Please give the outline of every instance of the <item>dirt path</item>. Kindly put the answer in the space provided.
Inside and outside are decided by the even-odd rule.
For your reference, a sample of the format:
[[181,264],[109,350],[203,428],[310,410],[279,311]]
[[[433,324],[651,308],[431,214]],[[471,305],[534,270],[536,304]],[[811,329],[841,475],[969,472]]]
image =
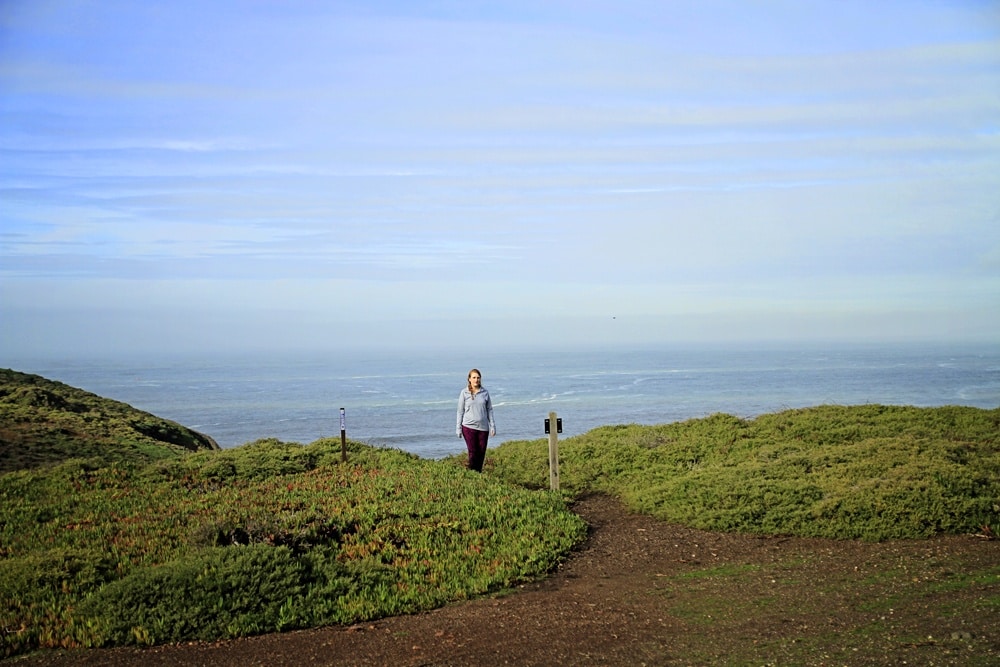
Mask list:
[[423,666],[428,665],[707,665],[730,664],[859,665],[1000,665],[1000,542],[965,536],[879,544],[784,538],[760,538],[709,533],[664,524],[626,511],[618,502],[603,496],[590,496],[573,507],[593,528],[589,540],[549,580],[520,587],[515,593],[455,605],[419,615],[392,618],[348,628],[328,628],[214,643],[196,643],[152,648],[43,653],[10,661],[19,667],[84,666],[100,667],[201,665],[221,667],[327,665]]

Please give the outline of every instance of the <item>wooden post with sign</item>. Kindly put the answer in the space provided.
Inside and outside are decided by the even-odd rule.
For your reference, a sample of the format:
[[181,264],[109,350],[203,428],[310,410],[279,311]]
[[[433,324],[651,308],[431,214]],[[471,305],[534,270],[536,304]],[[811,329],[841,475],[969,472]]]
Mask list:
[[340,417],[341,439],[341,461],[345,463],[347,462],[346,433],[346,429],[345,408],[340,408]]
[[555,491],[559,490],[558,451],[558,434],[560,422],[558,419],[555,412],[550,412],[548,421],[546,419],[546,430],[549,435],[549,457],[550,479],[550,489]]

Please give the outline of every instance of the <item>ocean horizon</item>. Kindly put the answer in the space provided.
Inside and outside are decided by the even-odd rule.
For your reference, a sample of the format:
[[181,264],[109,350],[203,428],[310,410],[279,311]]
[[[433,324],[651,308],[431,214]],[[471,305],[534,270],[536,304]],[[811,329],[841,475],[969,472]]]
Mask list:
[[266,437],[306,444],[322,437],[340,437],[340,409],[344,409],[347,438],[373,445],[398,448],[426,458],[439,458],[464,452],[464,444],[455,434],[456,404],[468,370],[478,368],[494,402],[498,432],[490,441],[491,448],[506,441],[544,438],[544,421],[552,411],[563,420],[563,439],[604,425],[669,423],[721,413],[747,418],[788,409],[830,404],[877,404],[925,406],[962,405],[990,409],[1000,407],[1000,345],[977,344],[842,344],[668,345],[628,349],[517,349],[479,353],[432,351],[271,352],[250,354],[68,359],[10,359],[3,364],[18,371],[37,374],[113,399],[205,433],[226,449]]

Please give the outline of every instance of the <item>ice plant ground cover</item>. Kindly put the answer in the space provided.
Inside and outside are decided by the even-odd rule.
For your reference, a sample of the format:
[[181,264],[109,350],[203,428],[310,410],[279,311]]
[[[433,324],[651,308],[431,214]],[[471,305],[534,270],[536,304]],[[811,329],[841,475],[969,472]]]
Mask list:
[[185,639],[229,637],[356,621],[432,608],[542,576],[585,534],[585,526],[555,495],[525,490],[444,463],[427,461],[399,452],[352,445],[349,463],[340,463],[340,441],[319,441],[308,446],[264,441],[231,450],[208,452],[141,466],[105,465],[98,461],[73,461],[48,469],[10,473],[0,477],[2,544],[0,567],[0,610],[5,656],[40,647],[160,643]]
[[[860,406],[827,406],[790,410],[746,420],[724,414],[657,426],[622,425],[602,427],[559,443],[560,481],[563,494],[569,498],[588,491],[601,491],[622,499],[630,508],[664,520],[706,530],[759,534],[875,540],[918,538],[939,534],[974,533],[1000,525],[1000,408],[991,410],[954,406],[934,408],[868,405]],[[549,485],[547,441],[507,442],[493,454],[494,473],[517,485],[543,489]]]
[[[675,524],[723,532],[878,540],[995,532],[1000,514],[1000,411],[958,407],[915,408],[864,405],[797,409],[745,420],[723,414],[659,426],[606,426],[560,442],[562,492],[548,492],[546,440],[508,442],[490,452],[485,475],[470,474],[457,459],[427,460],[404,452],[350,443],[349,462],[341,462],[339,438],[304,445],[265,439],[233,449],[148,455],[149,443],[131,460],[125,447],[102,459],[99,448],[83,447],[86,457],[0,474],[0,614],[4,657],[50,647],[88,647],[234,637],[374,619],[439,607],[449,602],[502,591],[547,574],[586,536],[586,526],[565,503],[593,491],[615,496],[634,509]],[[97,403],[79,414],[78,427],[105,420]],[[976,583],[1000,576],[995,569],[974,573]],[[44,440],[42,421],[31,433]],[[55,410],[50,423],[63,424]]]

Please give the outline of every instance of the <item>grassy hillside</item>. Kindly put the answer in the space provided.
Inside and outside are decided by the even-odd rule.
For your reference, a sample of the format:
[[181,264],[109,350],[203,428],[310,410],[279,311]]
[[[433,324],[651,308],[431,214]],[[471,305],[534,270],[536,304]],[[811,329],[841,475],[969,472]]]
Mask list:
[[546,440],[509,442],[490,452],[486,475],[467,472],[456,460],[429,461],[398,451],[350,444],[349,462],[341,463],[339,440],[321,440],[307,446],[268,439],[226,451],[187,429],[116,402],[33,376],[3,370],[0,374],[0,430],[6,472],[0,474],[0,658],[46,647],[83,647],[224,638],[363,620],[428,609],[543,576],[586,536],[586,525],[566,508],[565,500],[592,490],[618,496],[635,509],[669,521],[712,530],[876,540],[995,530],[1000,522],[1000,409],[825,406],[766,415],[750,421],[723,415],[658,426],[607,426],[560,442],[562,494],[548,493]]
[[[918,408],[868,405],[851,407],[829,406],[792,410],[745,420],[723,414],[660,426],[608,426],[559,442],[560,478],[563,494],[572,496],[589,491],[601,491],[617,496],[633,509],[665,520],[708,530],[876,540],[921,537],[941,533],[976,533],[988,524],[995,531],[1000,523],[1000,411],[963,407]],[[493,453],[494,471],[511,483],[536,488],[548,487],[548,440],[506,442]]]
[[394,450],[378,450],[352,443],[348,463],[340,463],[340,440],[322,440],[307,446],[267,440],[228,450],[201,453],[140,466],[94,466],[86,461],[0,475],[0,627],[0,657],[44,647],[82,647],[223,638],[358,621],[433,608],[545,575],[585,534],[586,528],[557,495],[523,490],[454,465],[425,460]]
[[26,374],[7,369],[0,369],[0,473],[52,464],[71,458],[99,458],[105,461],[136,460],[149,461],[174,457],[181,453],[219,448],[211,438],[173,422],[76,388],[35,375]]

